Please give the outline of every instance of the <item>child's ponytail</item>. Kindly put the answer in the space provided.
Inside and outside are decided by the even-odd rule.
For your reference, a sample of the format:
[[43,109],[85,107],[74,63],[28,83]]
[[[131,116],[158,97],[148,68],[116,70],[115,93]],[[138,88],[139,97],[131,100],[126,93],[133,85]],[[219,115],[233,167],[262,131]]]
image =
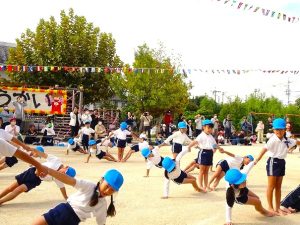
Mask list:
[[228,206],[232,208],[234,204],[235,200],[235,195],[234,190],[232,186],[231,186],[227,189],[226,194],[226,201]]
[[111,195],[111,201],[109,206],[107,210],[107,216],[108,216],[112,217],[116,215],[116,212],[115,207],[113,203],[114,203],[113,199],[113,195]]
[[93,194],[89,203],[89,206],[93,207],[94,206],[98,203],[99,194],[98,190],[99,186],[100,183],[98,182],[94,190]]

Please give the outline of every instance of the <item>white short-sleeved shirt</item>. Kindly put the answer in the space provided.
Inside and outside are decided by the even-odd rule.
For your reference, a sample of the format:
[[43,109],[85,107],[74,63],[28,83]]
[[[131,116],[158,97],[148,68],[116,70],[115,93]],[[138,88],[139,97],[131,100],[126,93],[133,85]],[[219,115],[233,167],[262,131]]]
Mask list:
[[[45,162],[41,164],[47,167],[57,171],[62,164],[61,160],[57,157],[53,155],[48,155],[47,159],[46,157],[46,162]],[[40,177],[41,180],[46,181],[54,181],[59,188],[61,188],[65,187],[63,183],[56,179],[51,176],[47,175],[46,177]]]
[[94,129],[85,127],[83,127],[82,130],[82,134],[88,135],[89,136],[94,133],[95,133]]
[[105,198],[101,198],[97,199],[99,200],[97,204],[93,207],[89,206],[89,203],[94,192],[95,186],[97,185],[92,182],[84,180],[77,180],[76,178],[76,183],[74,187],[78,190],[78,191],[70,196],[67,201],[73,209],[81,221],[85,221],[87,218],[91,218],[92,216],[96,217],[97,224],[100,225],[104,225],[106,221],[107,213],[107,203]]
[[208,135],[204,132],[201,133],[201,134],[197,136],[196,140],[198,143],[200,148],[203,149],[211,149],[213,150],[217,144],[214,138],[211,134]]
[[1,138],[7,141],[11,141],[13,139],[13,135],[12,135],[4,130],[2,129],[0,129],[0,138]]
[[198,118],[199,119],[195,119],[196,127],[197,130],[202,130],[202,119]]
[[14,155],[17,149],[18,148],[14,146],[9,143],[4,139],[0,138],[0,156],[11,157]]
[[147,141],[142,141],[144,142],[140,142],[138,143],[139,149],[140,151],[145,148],[149,148],[149,145]]
[[123,130],[123,132],[120,128],[118,129],[117,130],[113,132],[116,138],[120,139],[121,140],[126,140],[127,135],[131,135],[131,132],[127,130]]
[[271,137],[266,144],[265,147],[268,151],[268,155],[269,157],[282,159],[286,158],[287,154],[289,148],[295,146],[296,144],[296,140],[288,138],[287,139],[283,138],[281,141],[275,134],[271,136]]
[[158,149],[156,146],[152,151],[153,157],[148,157],[147,160],[147,169],[149,169],[154,165],[158,165],[160,163],[161,159],[161,157],[158,151]]
[[[11,125],[8,125],[5,127],[5,131],[14,136],[18,135],[20,131],[20,127],[16,125],[15,126],[14,128]],[[15,131],[16,131],[16,135],[15,135]],[[15,131],[14,131],[15,128]]]
[[181,144],[182,145],[186,142],[191,142],[190,138],[188,137],[186,133],[181,133],[181,131],[176,131],[165,140],[164,143],[169,144],[170,141],[173,140],[173,143]]
[[229,157],[225,159],[227,162],[230,169],[234,168],[239,169],[241,168],[244,158],[240,156],[237,156],[233,157]]

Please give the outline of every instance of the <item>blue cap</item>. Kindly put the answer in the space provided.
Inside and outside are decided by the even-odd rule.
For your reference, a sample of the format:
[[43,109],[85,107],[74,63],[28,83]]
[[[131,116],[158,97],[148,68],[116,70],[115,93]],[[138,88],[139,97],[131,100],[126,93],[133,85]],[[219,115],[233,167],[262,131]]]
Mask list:
[[250,159],[250,161],[254,161],[254,157],[251,155],[246,155],[248,156],[246,157]]
[[74,139],[70,138],[68,141],[69,144],[72,145],[74,144]]
[[96,145],[98,143],[94,140],[89,140],[88,144],[89,146]]
[[36,148],[34,148],[40,152],[44,153],[45,151],[43,147],[41,146],[36,146]]
[[225,179],[229,184],[233,184],[238,185],[242,183],[246,180],[247,176],[247,175],[240,172],[240,170],[236,169],[230,169],[226,172]]
[[187,128],[187,124],[186,123],[182,121],[183,122],[179,122],[178,125],[179,130],[180,129],[184,129]]
[[273,129],[277,130],[278,129],[286,129],[286,122],[285,120],[281,118],[278,118],[274,120],[273,123]]
[[122,122],[120,125],[121,130],[123,130],[127,129],[127,125],[128,126],[126,122]]
[[105,173],[103,177],[106,182],[116,191],[120,191],[119,190],[122,185],[124,181],[124,179],[121,173],[113,168]]
[[212,121],[208,119],[206,119],[202,122],[202,126],[211,125],[213,125]]
[[74,168],[70,167],[68,167],[67,172],[66,170],[65,174],[71,177],[75,177],[76,175],[76,170]]
[[176,165],[174,161],[170,158],[169,157],[165,157],[162,162],[162,166],[165,167],[163,168],[167,170],[167,172],[171,172],[175,167]]
[[141,150],[141,154],[144,155],[142,156],[146,158],[151,154],[151,150],[148,148],[144,148]]

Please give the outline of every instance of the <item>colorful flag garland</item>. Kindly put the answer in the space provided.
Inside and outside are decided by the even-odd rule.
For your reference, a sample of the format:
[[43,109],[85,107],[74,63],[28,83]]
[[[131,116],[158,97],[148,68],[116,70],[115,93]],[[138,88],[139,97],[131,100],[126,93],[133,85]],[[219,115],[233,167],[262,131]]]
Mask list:
[[[245,3],[241,1],[233,0],[216,0],[219,2],[224,2],[224,5],[231,5],[229,6],[234,7],[237,9],[246,11],[251,11],[255,13],[263,13],[261,14],[265,16],[269,16],[272,18],[282,19],[283,21],[287,21],[292,23],[296,23],[299,22],[299,17],[291,16],[279,12],[271,11],[271,10],[260,7]],[[282,18],[281,16],[282,14]]]
[[241,69],[208,69],[186,68],[180,68],[175,69],[175,68],[170,69],[158,68],[140,68],[122,67],[124,68],[116,67],[83,67],[61,66],[41,66],[19,65],[13,65],[7,64],[9,65],[0,65],[0,71],[5,71],[14,73],[15,72],[23,72],[32,73],[37,72],[41,73],[44,72],[62,72],[71,73],[75,72],[86,73],[99,73],[103,72],[106,74],[111,74],[118,73],[122,74],[126,73],[143,74],[158,73],[179,74],[181,73],[186,75],[195,72],[205,73],[220,74],[244,74],[252,72],[260,72],[268,74],[285,74],[289,73],[294,74],[299,74],[299,70],[273,70],[253,69],[249,70]]

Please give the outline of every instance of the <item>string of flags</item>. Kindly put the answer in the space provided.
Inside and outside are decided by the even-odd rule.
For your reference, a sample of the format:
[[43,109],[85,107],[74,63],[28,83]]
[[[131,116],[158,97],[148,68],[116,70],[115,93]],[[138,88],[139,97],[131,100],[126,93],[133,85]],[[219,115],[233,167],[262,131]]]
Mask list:
[[223,74],[245,74],[249,73],[258,72],[269,74],[299,74],[299,70],[276,70],[254,69],[249,70],[241,69],[215,69],[179,68],[175,69],[175,68],[168,69],[162,68],[148,68],[118,67],[81,67],[59,66],[39,66],[17,65],[0,65],[0,71],[15,72],[26,72],[30,73],[41,72],[63,72],[70,73],[74,72],[87,73],[99,73],[103,72],[106,74],[111,74],[118,73],[122,74],[125,73],[144,74],[157,73],[182,74],[189,75],[187,74],[198,73]]
[[275,11],[250,4],[241,1],[235,0],[216,0],[219,2],[225,3],[223,4],[226,5],[233,7],[237,9],[261,14],[261,15],[266,16],[277,19],[281,19],[281,20],[293,23],[295,23],[299,22],[299,17],[291,16],[281,12],[277,12]]

